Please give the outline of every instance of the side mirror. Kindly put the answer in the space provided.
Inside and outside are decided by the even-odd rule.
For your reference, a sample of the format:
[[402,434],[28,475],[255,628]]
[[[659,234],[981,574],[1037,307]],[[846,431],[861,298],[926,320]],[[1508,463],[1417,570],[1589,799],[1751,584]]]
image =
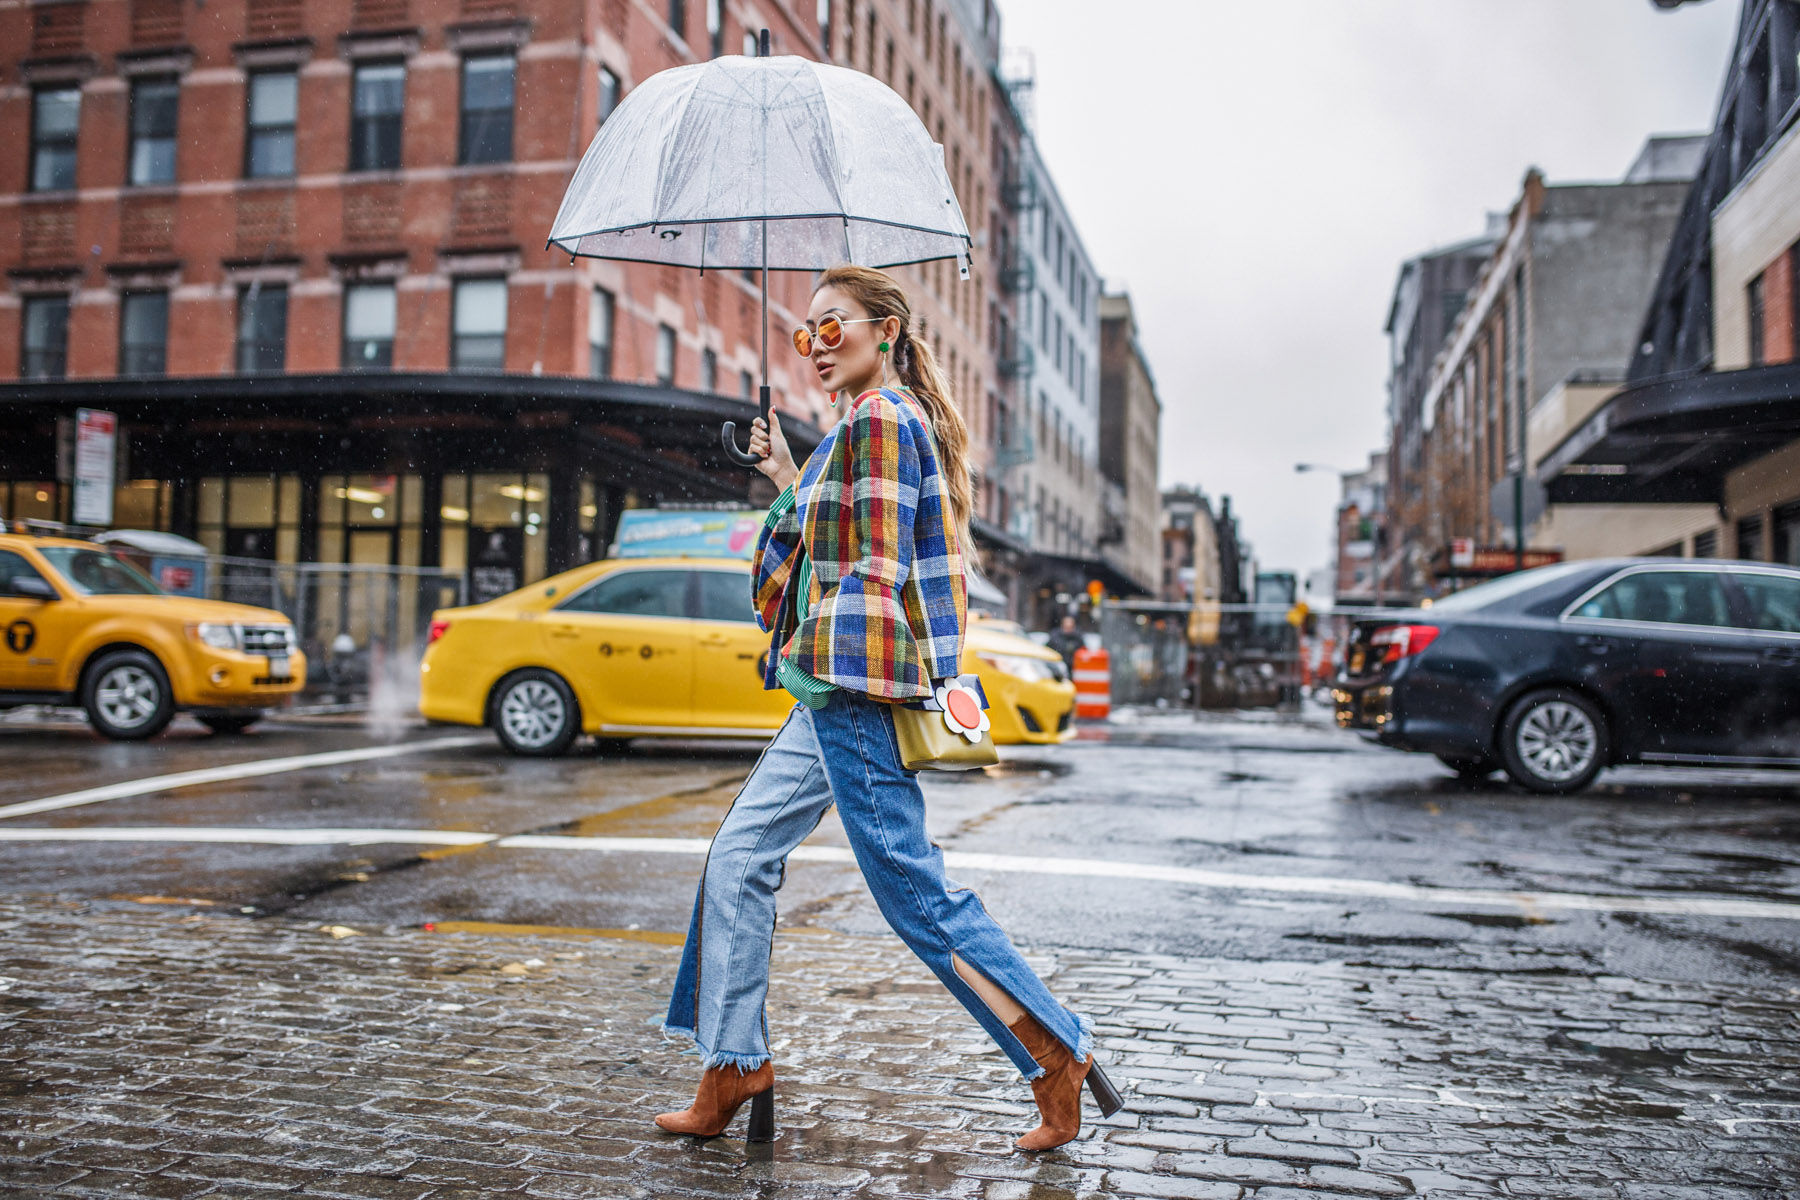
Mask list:
[[49,601],[59,600],[59,595],[52,585],[38,575],[31,575],[16,575],[10,581],[10,591],[14,596]]

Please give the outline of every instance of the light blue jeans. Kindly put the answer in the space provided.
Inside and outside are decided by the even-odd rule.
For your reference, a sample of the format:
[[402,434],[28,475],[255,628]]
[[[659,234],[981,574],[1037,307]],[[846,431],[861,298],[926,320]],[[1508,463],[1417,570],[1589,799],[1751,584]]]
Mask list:
[[707,1068],[729,1065],[751,1071],[770,1058],[765,1006],[778,890],[784,880],[786,855],[812,832],[834,802],[860,868],[888,924],[979,1022],[1029,1081],[1043,1072],[1022,1043],[954,969],[953,953],[997,985],[1083,1061],[1091,1050],[1090,1021],[1059,1005],[971,890],[947,882],[940,850],[925,834],[923,795],[913,775],[901,767],[890,706],[841,689],[818,711],[797,703],[760,757],[712,840],[663,1029],[695,1039]]

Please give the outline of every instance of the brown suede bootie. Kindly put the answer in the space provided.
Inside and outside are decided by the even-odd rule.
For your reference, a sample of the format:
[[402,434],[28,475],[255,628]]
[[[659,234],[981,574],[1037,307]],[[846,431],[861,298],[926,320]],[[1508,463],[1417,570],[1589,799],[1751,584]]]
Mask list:
[[1009,1027],[1044,1071],[1031,1084],[1042,1122],[1039,1127],[1015,1141],[1016,1148],[1027,1151],[1048,1150],[1065,1144],[1079,1135],[1081,1087],[1093,1063],[1092,1054],[1079,1064],[1069,1049],[1027,1013]]
[[655,1117],[655,1125],[669,1132],[704,1138],[713,1138],[722,1135],[744,1102],[751,1101],[751,1111],[745,1140],[751,1142],[774,1141],[773,1098],[774,1075],[772,1062],[766,1062],[749,1073],[740,1073],[736,1067],[728,1066],[707,1069],[702,1076],[694,1103],[687,1110],[661,1114]]

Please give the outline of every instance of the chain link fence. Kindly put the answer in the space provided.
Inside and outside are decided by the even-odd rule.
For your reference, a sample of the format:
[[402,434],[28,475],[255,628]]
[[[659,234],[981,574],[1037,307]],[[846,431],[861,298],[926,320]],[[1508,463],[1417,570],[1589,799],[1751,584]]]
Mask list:
[[1209,643],[1190,641],[1190,625],[1200,634],[1191,604],[1147,601],[1110,601],[1102,605],[1099,630],[1102,645],[1109,651],[1111,704],[1221,708],[1269,706],[1298,700],[1300,691],[1301,643],[1298,629],[1288,621],[1288,605],[1227,604],[1219,606],[1217,638]]

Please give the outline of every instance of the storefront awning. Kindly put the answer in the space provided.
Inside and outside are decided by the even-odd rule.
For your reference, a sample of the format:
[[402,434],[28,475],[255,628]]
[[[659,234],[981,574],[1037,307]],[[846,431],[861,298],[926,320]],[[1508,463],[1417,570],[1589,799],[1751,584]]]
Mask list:
[[1614,395],[1538,464],[1538,475],[1552,503],[1716,503],[1722,499],[1725,476],[1734,469],[1800,438],[1800,362],[1725,372],[1712,372],[1636,385]]

